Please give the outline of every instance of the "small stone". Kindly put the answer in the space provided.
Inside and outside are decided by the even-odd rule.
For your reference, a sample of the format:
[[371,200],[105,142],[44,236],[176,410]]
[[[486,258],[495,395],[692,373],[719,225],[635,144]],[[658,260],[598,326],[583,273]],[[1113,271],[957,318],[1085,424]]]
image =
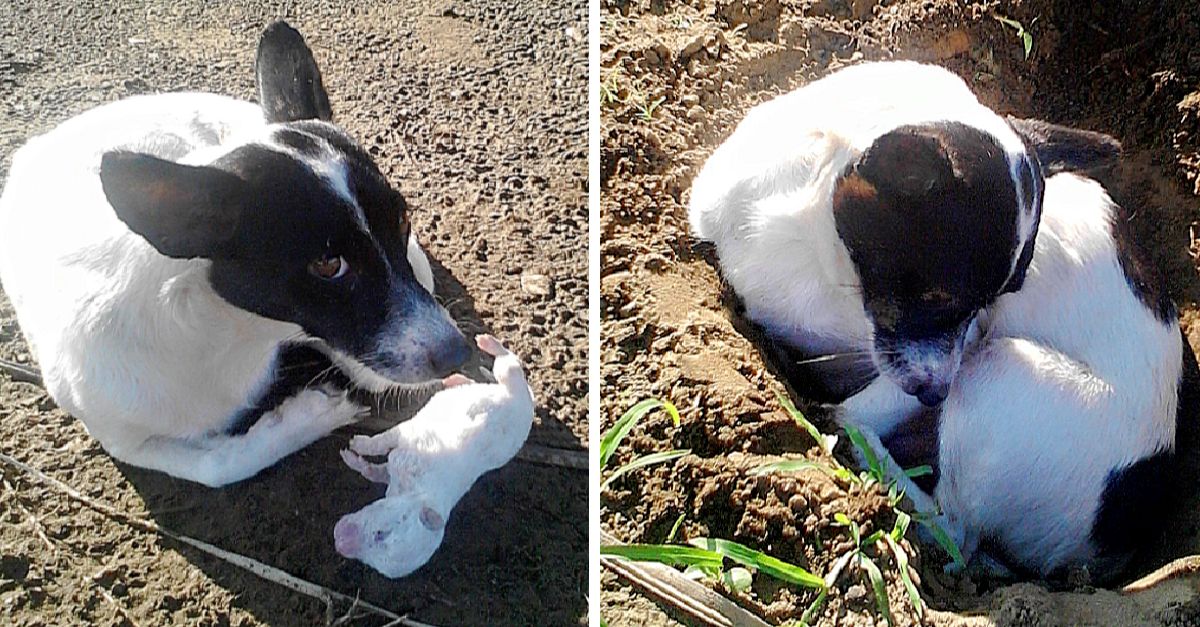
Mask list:
[[864,598],[867,594],[866,588],[861,584],[855,584],[847,588],[844,596],[847,601],[855,601]]
[[528,294],[536,296],[548,296],[552,293],[553,285],[551,280],[547,275],[526,273],[521,275],[520,279],[521,289]]

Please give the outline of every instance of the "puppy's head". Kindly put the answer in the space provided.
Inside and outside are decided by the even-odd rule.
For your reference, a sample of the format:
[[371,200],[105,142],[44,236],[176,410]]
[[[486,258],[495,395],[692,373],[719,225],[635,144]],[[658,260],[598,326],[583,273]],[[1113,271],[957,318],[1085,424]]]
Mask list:
[[295,323],[324,346],[363,383],[378,389],[385,382],[420,382],[443,376],[463,364],[471,349],[447,313],[417,281],[407,254],[410,229],[404,197],[390,186],[368,155],[330,120],[329,106],[313,56],[297,33],[284,23],[275,23],[264,34],[257,53],[259,94],[268,126],[258,140],[235,147],[205,166],[182,165],[140,153],[110,152],[102,157],[100,175],[103,189],[117,216],[161,253],[174,258],[204,258],[212,261],[209,278],[214,290],[230,304],[266,317]]
[[340,555],[362,561],[388,577],[395,578],[407,575],[425,564],[440,545],[444,535],[445,517],[414,494],[382,498],[353,513],[342,517],[334,527],[335,548]]
[[1091,169],[1116,160],[1120,145],[1110,137],[1035,121],[1009,120],[1002,138],[961,122],[941,122],[901,127],[879,137],[839,179],[832,199],[836,228],[859,274],[865,311],[874,325],[874,358],[883,373],[924,404],[934,406],[945,398],[968,344],[979,336],[979,313],[1003,293],[1019,290],[1033,255],[1044,189],[1043,170]]

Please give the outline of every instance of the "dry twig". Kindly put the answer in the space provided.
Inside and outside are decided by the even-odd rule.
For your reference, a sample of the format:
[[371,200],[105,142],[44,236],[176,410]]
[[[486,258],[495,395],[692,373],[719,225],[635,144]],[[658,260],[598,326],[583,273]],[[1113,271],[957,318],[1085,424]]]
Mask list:
[[112,519],[144,531],[161,535],[194,548],[236,567],[247,571],[261,578],[322,601],[329,605],[336,601],[360,606],[379,616],[391,619],[394,623],[411,627],[428,627],[391,611],[299,578],[279,569],[254,559],[225,550],[205,542],[183,535],[162,527],[155,522],[140,518],[99,502],[79,492],[65,483],[5,454],[0,453],[0,462],[22,471],[33,479],[56,489],[72,499]]

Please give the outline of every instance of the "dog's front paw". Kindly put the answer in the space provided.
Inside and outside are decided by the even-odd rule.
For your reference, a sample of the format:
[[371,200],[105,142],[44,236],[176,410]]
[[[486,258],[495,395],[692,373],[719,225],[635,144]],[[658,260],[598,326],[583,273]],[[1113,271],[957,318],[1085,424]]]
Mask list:
[[[287,399],[276,409],[264,415],[264,420],[273,413],[272,421],[263,428],[276,428],[295,429],[307,431],[316,430],[325,433],[354,422],[367,410],[350,400],[345,391],[323,388],[321,389],[306,389]],[[258,423],[263,425],[263,419]]]

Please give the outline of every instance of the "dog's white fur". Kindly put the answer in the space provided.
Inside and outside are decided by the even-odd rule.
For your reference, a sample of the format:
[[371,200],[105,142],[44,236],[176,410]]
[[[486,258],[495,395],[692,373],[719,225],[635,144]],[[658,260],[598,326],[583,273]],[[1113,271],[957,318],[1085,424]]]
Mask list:
[[[493,368],[496,384],[470,383],[457,374],[415,417],[375,436],[355,436],[343,456],[347,464],[372,481],[389,483],[385,497],[339,520],[334,532],[336,547],[342,555],[360,560],[392,578],[405,576],[426,563],[440,545],[449,513],[481,474],[505,464],[520,450],[530,432],[535,404],[518,357],[489,335],[477,336],[478,347],[496,357]],[[388,455],[387,465],[367,463],[360,455]]]
[[[941,521],[969,557],[983,536],[1001,539],[1011,556],[1043,576],[1059,566],[1084,564],[1096,554],[1089,537],[1108,473],[1173,446],[1182,350],[1178,328],[1158,320],[1130,288],[1120,266],[1110,226],[1118,210],[1098,183],[1070,173],[1048,178],[1035,250],[1022,290],[1001,296],[978,320],[983,339],[967,355],[941,410],[940,479],[933,497],[924,494],[892,463],[891,471],[923,512],[944,511]],[[831,206],[836,178],[876,137],[899,125],[942,120],[960,121],[993,134],[1015,164],[1026,148],[1004,121],[979,103],[962,81],[945,70],[906,62],[870,64],[850,68],[755,108],[707,163],[693,185],[690,213],[693,232],[716,245],[723,273],[744,301],[749,318],[810,353],[872,351],[873,327],[865,314],[856,271],[836,231]],[[926,408],[882,375],[838,408],[839,420],[863,429],[879,451],[879,437]],[[1020,233],[1029,234],[1034,216],[1025,207]]]
[[[309,390],[273,411],[243,436],[220,435],[232,418],[270,382],[280,342],[304,337],[298,325],[267,319],[232,306],[215,294],[205,277],[210,261],[166,258],[118,219],[105,199],[98,174],[101,154],[114,148],[136,151],[187,164],[205,164],[241,145],[254,141],[285,152],[287,148],[270,143],[271,128],[257,105],[214,94],[180,93],[131,98],[93,109],[28,142],[16,153],[0,204],[0,279],[18,314],[22,330],[38,358],[48,390],[62,408],[80,418],[109,453],[123,461],[214,486],[249,477],[332,430],[353,421],[361,409],[338,394]],[[413,237],[409,239],[408,257],[421,284],[432,292],[430,265]],[[349,374],[374,390],[384,385],[363,372],[349,367]]]

